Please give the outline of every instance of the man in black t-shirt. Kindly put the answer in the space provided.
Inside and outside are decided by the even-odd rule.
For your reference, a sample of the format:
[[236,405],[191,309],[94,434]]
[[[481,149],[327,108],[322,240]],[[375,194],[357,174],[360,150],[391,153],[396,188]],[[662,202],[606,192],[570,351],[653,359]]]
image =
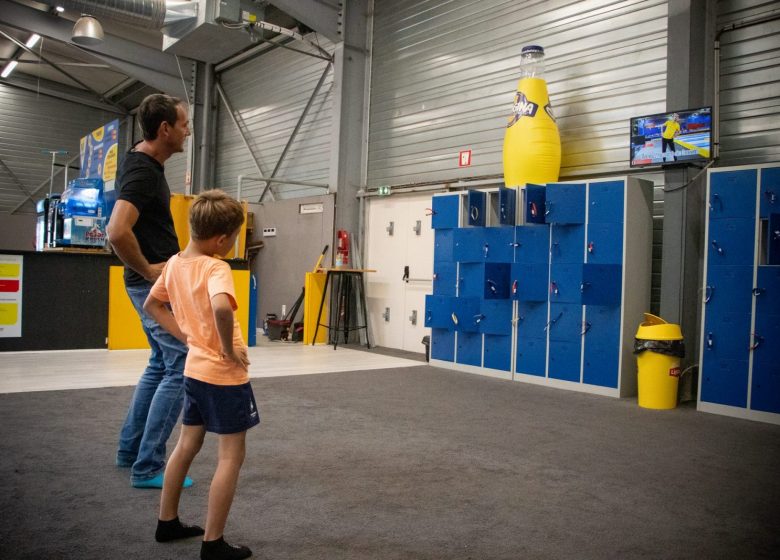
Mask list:
[[[183,373],[187,347],[166,331],[143,311],[143,305],[155,280],[159,277],[166,261],[180,250],[170,209],[170,191],[165,177],[163,163],[175,153],[182,152],[185,139],[190,133],[186,106],[178,99],[162,94],[153,94],[144,99],[140,105],[138,116],[144,138],[126,154],[119,168],[117,179],[118,195],[107,230],[109,240],[115,252],[125,264],[124,278],[126,290],[140,318],[151,349],[149,362],[138,383],[120,434],[116,465],[131,468],[131,484],[139,488],[162,488],[166,452],[166,443],[182,409],[183,399]],[[185,488],[193,483],[189,476],[185,481]]]

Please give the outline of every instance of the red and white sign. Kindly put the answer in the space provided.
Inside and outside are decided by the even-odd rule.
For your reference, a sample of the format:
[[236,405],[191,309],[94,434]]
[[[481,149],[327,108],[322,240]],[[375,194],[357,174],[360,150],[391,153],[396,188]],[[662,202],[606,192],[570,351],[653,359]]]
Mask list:
[[470,148],[469,150],[459,151],[459,167],[467,167],[471,165],[472,157],[472,151]]

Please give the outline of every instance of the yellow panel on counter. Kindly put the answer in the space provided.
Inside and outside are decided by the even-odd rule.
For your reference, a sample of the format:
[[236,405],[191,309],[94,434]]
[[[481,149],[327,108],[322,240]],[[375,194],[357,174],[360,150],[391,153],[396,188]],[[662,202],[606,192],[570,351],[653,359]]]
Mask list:
[[[326,273],[314,273],[308,272],[305,276],[304,315],[304,321],[303,344],[312,344],[316,328],[319,311],[326,279]],[[317,333],[317,343],[326,343],[328,330],[326,327],[321,327]],[[328,322],[328,308],[327,301],[325,301],[322,310],[322,317],[321,321]]]
[[[176,194],[172,194],[170,203],[171,213],[173,218],[175,230],[178,238],[180,250],[183,250],[189,242],[190,236],[188,219],[189,215],[189,209],[196,197],[192,195]],[[247,220],[248,204],[246,201],[241,201],[244,217],[244,222],[241,228],[238,238],[238,258],[244,258],[246,247]],[[236,252],[234,247],[224,258],[229,259],[236,258]]]
[[[109,350],[130,349],[139,349],[150,348],[142,328],[140,320],[125,290],[123,278],[123,266],[111,266],[109,277],[109,311],[108,346]],[[247,340],[249,317],[250,272],[246,270],[232,270],[233,279],[238,307],[237,316],[244,340]]]

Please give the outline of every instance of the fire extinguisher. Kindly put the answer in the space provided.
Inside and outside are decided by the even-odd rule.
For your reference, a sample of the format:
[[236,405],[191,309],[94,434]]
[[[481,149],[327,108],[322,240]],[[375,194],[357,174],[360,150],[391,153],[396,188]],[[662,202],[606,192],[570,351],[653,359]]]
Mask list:
[[349,235],[347,231],[343,230],[338,230],[337,233],[336,267],[347,267],[349,264]]

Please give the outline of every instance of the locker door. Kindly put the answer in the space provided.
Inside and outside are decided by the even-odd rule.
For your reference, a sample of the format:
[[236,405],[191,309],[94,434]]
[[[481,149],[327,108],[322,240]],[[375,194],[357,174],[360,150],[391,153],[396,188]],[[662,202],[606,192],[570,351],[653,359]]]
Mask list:
[[555,263],[584,263],[585,249],[584,226],[576,225],[555,225],[551,227],[551,237],[550,260]]
[[617,264],[588,264],[583,265],[582,282],[581,290],[582,292],[582,303],[586,305],[617,305],[621,303],[622,271],[622,266]]
[[486,334],[510,336],[512,331],[512,300],[482,300],[480,311],[482,317],[479,324],[479,331]]
[[486,334],[484,338],[484,358],[483,367],[505,371],[511,371],[511,353],[512,341],[511,336],[507,336]]
[[703,377],[701,395],[703,401],[746,408],[747,402],[748,363],[750,348],[750,313],[725,313],[719,317],[705,316],[704,348],[703,353]]
[[704,297],[704,306],[707,317],[714,320],[726,313],[734,311],[745,313],[751,313],[753,294],[753,266],[710,266],[708,268],[707,279]]
[[517,192],[515,188],[511,188],[499,187],[499,223],[502,225],[514,226],[516,222],[516,204]]
[[456,296],[457,269],[457,264],[453,262],[435,262],[433,274],[433,294],[438,295],[443,295]]
[[548,329],[550,340],[557,340],[572,341],[581,339],[583,329],[583,309],[581,305],[568,303],[551,303],[548,325]]
[[584,349],[583,382],[590,384],[607,387],[618,388],[618,371],[621,348],[620,333],[620,319],[621,309],[619,305],[610,306],[592,305],[586,307],[586,315],[584,333]]
[[623,260],[623,224],[617,223],[589,223],[587,227],[586,248],[587,263],[606,264],[621,264]]
[[623,223],[625,181],[610,181],[608,182],[598,182],[589,184],[588,199],[588,221],[590,224],[599,223]]
[[521,301],[535,301],[540,302],[547,301],[549,288],[549,265],[545,263],[535,264],[512,263],[511,268],[511,276],[510,281],[512,298]]
[[754,339],[751,400],[751,409],[769,412],[780,413],[780,314],[774,315],[765,312],[757,308]]
[[444,262],[449,263],[456,261],[458,259],[454,259],[454,232],[457,230],[451,229],[437,229],[434,234],[434,263]]
[[486,226],[487,194],[481,191],[469,190],[467,193],[467,224],[470,226]]
[[429,295],[425,295],[425,306],[424,325],[427,327],[454,330],[455,326],[451,317],[455,309],[456,298],[447,296]]
[[545,186],[529,184],[522,190],[524,201],[524,206],[523,213],[524,223],[529,224],[541,224],[545,223],[545,213],[546,191]]
[[[427,197],[415,197],[406,199],[405,221],[406,237],[404,267],[408,266],[409,275],[407,281],[402,283],[404,288],[403,311],[401,321],[403,335],[401,349],[418,353],[426,351],[421,340],[430,333],[424,324],[425,296],[433,291],[434,230],[429,226],[430,217],[426,216],[426,209],[429,204]],[[404,274],[403,267],[396,272],[402,280]]]
[[585,184],[567,184],[551,183],[547,185],[546,194],[546,211],[545,222],[553,224],[583,224],[585,221],[585,200],[586,188]]
[[514,244],[514,230],[510,227],[489,227],[484,229],[484,244],[483,251],[484,260],[488,262],[509,263],[513,262]]
[[753,169],[717,172],[711,172],[710,180],[709,216],[711,220],[717,218],[728,218],[741,217],[754,219],[756,207],[756,191],[757,171]]
[[514,262],[525,263],[529,264],[534,263],[547,263],[550,257],[550,230],[549,226],[543,225],[525,225],[515,227],[515,245]]
[[456,361],[460,364],[470,365],[478,367],[482,365],[482,343],[483,335],[479,333],[473,333],[459,332],[457,338],[457,350]]
[[780,213],[780,167],[766,168],[761,170],[760,217],[766,219],[773,213]]
[[766,261],[767,265],[780,265],[780,213],[771,213],[768,218],[767,247]]
[[551,340],[549,344],[550,349],[549,354],[548,376],[551,378],[576,382],[580,382],[581,348],[581,344],[580,340],[573,341]]
[[549,298],[551,302],[582,303],[583,264],[570,264],[566,263],[562,264],[554,262],[550,267],[550,281]]
[[453,231],[453,260],[459,262],[464,263],[484,262],[483,252],[484,240],[484,236],[482,228],[458,228]]
[[547,335],[548,308],[546,303],[532,302],[524,302],[522,301],[518,303],[518,315],[517,328],[518,338],[546,339]]
[[454,195],[437,195],[432,197],[431,206],[433,213],[431,220],[431,228],[442,228],[448,229],[460,227],[459,219],[461,200],[460,195],[452,194]]
[[430,358],[445,361],[454,362],[455,346],[455,332],[451,330],[434,328],[431,332]]
[[755,231],[755,222],[753,218],[731,218],[723,219],[709,220],[708,255],[708,265],[752,265],[754,261]]
[[547,343],[545,338],[518,338],[517,344],[515,372],[519,373],[544,377],[546,373],[546,359]]
[[759,266],[757,274],[756,297],[756,307],[764,312],[770,314],[780,314],[780,267],[768,266]]

